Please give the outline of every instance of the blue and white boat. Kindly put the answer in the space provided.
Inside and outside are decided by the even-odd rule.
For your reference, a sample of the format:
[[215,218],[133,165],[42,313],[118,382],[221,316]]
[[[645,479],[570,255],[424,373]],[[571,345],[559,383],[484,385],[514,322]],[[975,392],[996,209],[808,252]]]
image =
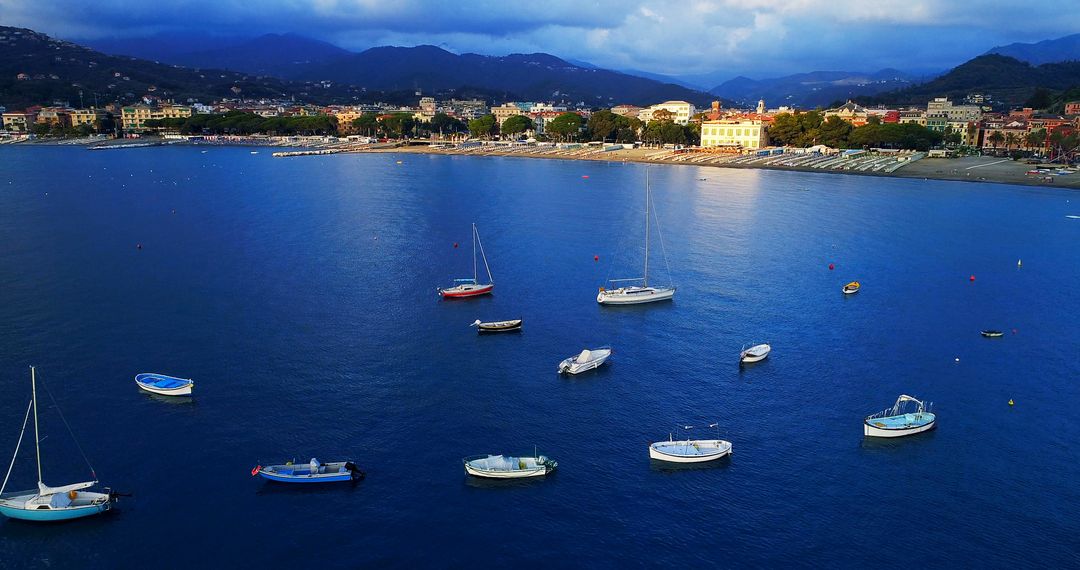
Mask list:
[[[116,497],[115,493],[84,491],[98,483],[97,480],[70,484],[52,488],[42,482],[42,475],[38,413],[36,398],[36,370],[31,366],[32,388],[32,398],[27,411],[12,461],[0,489],[0,513],[10,518],[31,521],[48,522],[69,520],[99,514],[111,509]],[[38,478],[36,490],[31,490],[5,493],[32,409],[33,414],[35,445]]]
[[[699,463],[717,460],[732,454],[732,443],[719,439],[719,433],[717,439],[695,440],[688,439],[682,440],[673,440],[673,435],[669,433],[669,440],[652,443],[649,448],[650,459],[674,463]],[[684,430],[689,431],[694,426],[683,426]],[[709,424],[710,428],[718,428],[718,424]]]
[[252,476],[258,475],[267,480],[285,483],[321,483],[351,481],[356,481],[363,478],[365,474],[351,461],[320,463],[316,458],[312,458],[309,463],[297,464],[290,462],[282,465],[256,466],[252,471]]
[[156,373],[142,373],[135,376],[135,381],[139,388],[151,393],[168,396],[187,396],[192,394],[194,382],[190,379],[184,379]]
[[[864,421],[864,435],[870,437],[885,437],[889,438],[907,436],[931,430],[936,426],[936,415],[928,411],[930,405],[913,397],[906,395],[900,395],[893,407],[867,417]],[[906,410],[908,401],[915,405],[915,410],[911,412]]]

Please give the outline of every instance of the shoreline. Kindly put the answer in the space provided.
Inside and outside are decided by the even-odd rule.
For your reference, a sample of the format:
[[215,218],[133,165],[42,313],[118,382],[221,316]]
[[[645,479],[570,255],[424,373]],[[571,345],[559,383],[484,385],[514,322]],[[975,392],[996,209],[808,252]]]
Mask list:
[[[890,172],[879,169],[869,170],[776,164],[738,163],[732,161],[750,155],[711,155],[707,153],[693,153],[677,154],[671,150],[637,148],[606,151],[595,148],[557,149],[553,147],[516,147],[432,148],[425,146],[400,146],[396,143],[367,144],[265,139],[192,141],[146,137],[137,139],[88,140],[84,139],[35,140],[0,146],[80,146],[90,149],[172,146],[239,147],[265,147],[291,150],[287,152],[274,153],[276,158],[297,158],[303,156],[358,153],[386,153],[515,158],[695,166],[700,167],[797,172],[967,182],[976,182],[1050,188],[1080,189],[1080,172],[1064,175],[1028,175],[1028,171],[1041,167],[998,157],[976,156],[953,158],[918,158]],[[870,155],[855,160],[871,160],[886,161],[890,155]]]
[[925,158],[911,163],[892,172],[829,169],[793,166],[752,164],[732,164],[725,162],[692,162],[654,158],[647,156],[659,152],[655,149],[628,149],[600,153],[596,151],[586,154],[525,153],[501,150],[474,153],[416,146],[412,147],[356,149],[350,152],[370,153],[428,154],[450,156],[500,157],[605,162],[657,164],[753,170],[764,170],[847,175],[1004,184],[1038,187],[1080,189],[1080,172],[1052,177],[1053,183],[1025,173],[1034,167],[1019,161],[984,156],[953,158]]

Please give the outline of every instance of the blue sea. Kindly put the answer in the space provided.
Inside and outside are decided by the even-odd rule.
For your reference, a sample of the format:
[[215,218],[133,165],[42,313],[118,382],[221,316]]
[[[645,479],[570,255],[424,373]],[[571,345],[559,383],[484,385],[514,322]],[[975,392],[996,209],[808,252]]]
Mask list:
[[[400,154],[337,155],[282,159],[240,148],[162,147],[88,152],[80,147],[0,147],[0,451],[5,471],[30,397],[29,365],[39,371],[45,483],[59,486],[91,476],[48,394],[58,403],[103,485],[134,494],[105,515],[50,527],[0,520],[0,568],[280,567],[291,563],[329,567],[845,567],[913,562],[928,567],[1080,566],[1080,225],[1080,193],[1050,188],[686,166],[652,166],[649,174],[663,242],[653,229],[650,278],[679,286],[674,303],[618,308],[597,306],[595,292],[610,278],[641,276],[645,167],[638,164]],[[368,472],[361,483],[296,489],[250,477],[255,464],[351,458]],[[732,441],[734,455],[708,468],[670,470],[649,462],[647,445],[693,425],[695,438],[716,436]],[[864,440],[861,419],[892,405],[900,393],[932,401],[939,428],[927,434],[891,441]],[[542,480],[496,484],[466,478],[460,458],[481,453],[531,454],[534,449],[559,461],[558,471]],[[497,287],[485,298],[441,302],[435,289],[472,273],[471,225],[476,222]],[[179,401],[142,394],[132,380],[140,371],[194,378],[195,397]],[[610,362],[596,372],[568,378],[555,374],[560,359],[602,344],[615,348]],[[32,437],[26,437],[8,490],[35,486]],[[522,317],[523,333],[479,337],[469,322]],[[739,369],[738,350],[751,340],[773,344],[767,361]],[[840,287],[857,278],[863,291],[845,298]],[[981,338],[987,327],[1007,331],[1002,339]]]

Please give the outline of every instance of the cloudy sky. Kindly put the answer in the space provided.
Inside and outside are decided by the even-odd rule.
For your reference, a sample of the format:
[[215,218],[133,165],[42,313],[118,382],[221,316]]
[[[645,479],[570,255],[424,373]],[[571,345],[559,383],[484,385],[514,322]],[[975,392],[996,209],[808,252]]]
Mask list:
[[455,52],[472,52],[492,55],[541,51],[610,68],[639,70],[678,76],[702,74],[747,75],[757,78],[824,69],[869,71],[887,67],[909,70],[947,69],[998,44],[1054,38],[1080,31],[1080,13],[1074,0],[1042,0],[1031,14],[1018,15],[1024,4],[997,0],[687,0],[683,1],[631,0],[457,0],[164,0],[0,0],[0,24],[27,27],[66,39],[143,36],[161,32],[193,32],[248,35],[289,32],[316,37],[356,51],[378,45],[435,44]]

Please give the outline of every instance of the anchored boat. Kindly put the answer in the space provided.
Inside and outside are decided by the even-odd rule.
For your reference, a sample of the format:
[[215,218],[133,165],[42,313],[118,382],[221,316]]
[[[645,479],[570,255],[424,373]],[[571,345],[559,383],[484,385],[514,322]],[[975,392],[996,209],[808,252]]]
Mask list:
[[135,376],[135,381],[139,388],[152,393],[167,396],[187,396],[192,394],[193,382],[191,379],[185,379],[154,373],[142,373]]
[[[899,437],[911,435],[931,430],[936,426],[936,415],[928,411],[929,405],[913,397],[906,395],[900,395],[893,407],[868,417],[864,421],[864,435],[871,437]],[[914,412],[905,412],[907,402],[913,403],[916,408]]]
[[605,362],[610,357],[612,350],[609,346],[595,349],[585,349],[576,356],[572,356],[561,361],[558,367],[558,372],[563,373],[576,374],[597,368]]
[[766,358],[771,351],[771,346],[766,343],[752,345],[748,348],[744,345],[740,353],[740,363],[751,363],[758,362]]
[[[490,293],[492,292],[494,285],[487,259],[482,246],[475,223],[472,226],[474,274],[473,278],[454,279],[454,286],[438,289],[439,294],[443,299],[473,297]],[[478,279],[477,250],[478,245],[488,277],[488,283],[480,283]]]
[[[718,428],[717,439],[695,440],[688,439],[675,441],[671,433],[668,440],[650,444],[649,449],[650,459],[667,462],[678,463],[699,463],[717,460],[732,453],[732,443],[719,439],[718,423],[709,424],[709,428]],[[694,426],[683,426],[684,431],[689,432]]]
[[[12,461],[0,489],[0,513],[11,518],[31,521],[50,522],[74,519],[99,514],[111,509],[114,501],[119,494],[111,492],[107,489],[103,492],[84,491],[98,483],[95,476],[95,480],[53,487],[43,484],[42,474],[38,412],[36,393],[36,370],[31,366],[32,398],[27,411]],[[4,493],[6,488],[32,411],[33,411],[35,447],[37,462],[37,490]],[[87,463],[93,476],[93,468]]]
[[477,327],[477,333],[485,333],[506,332],[519,331],[522,329],[523,319],[487,322],[481,322],[479,319],[470,325]]
[[543,455],[539,455],[534,452],[534,456],[530,457],[525,456],[483,455],[470,456],[463,459],[466,473],[473,476],[487,478],[502,479],[523,478],[543,476],[554,471],[558,463]]
[[309,463],[295,464],[288,462],[282,465],[256,466],[252,471],[252,476],[258,475],[267,480],[286,483],[321,483],[351,481],[355,481],[363,478],[365,474],[351,461],[320,463],[316,458],[312,458]]
[[1002,337],[1004,333],[999,330],[983,330],[979,333],[984,337],[991,338],[995,338]]
[[842,288],[842,292],[846,295],[857,293],[860,289],[861,285],[858,281],[852,281],[847,284]]
[[[653,287],[649,285],[648,277],[649,271],[650,212],[651,198],[648,170],[646,170],[645,242],[644,269],[643,277],[639,278],[613,279],[610,283],[633,283],[640,282],[640,285],[628,285],[609,290],[601,286],[597,296],[597,302],[602,305],[624,305],[648,303],[673,299],[676,290],[675,286],[659,287]],[[662,234],[661,243],[665,265],[667,265],[666,253],[663,247]],[[659,222],[657,218],[657,233],[660,234]]]

